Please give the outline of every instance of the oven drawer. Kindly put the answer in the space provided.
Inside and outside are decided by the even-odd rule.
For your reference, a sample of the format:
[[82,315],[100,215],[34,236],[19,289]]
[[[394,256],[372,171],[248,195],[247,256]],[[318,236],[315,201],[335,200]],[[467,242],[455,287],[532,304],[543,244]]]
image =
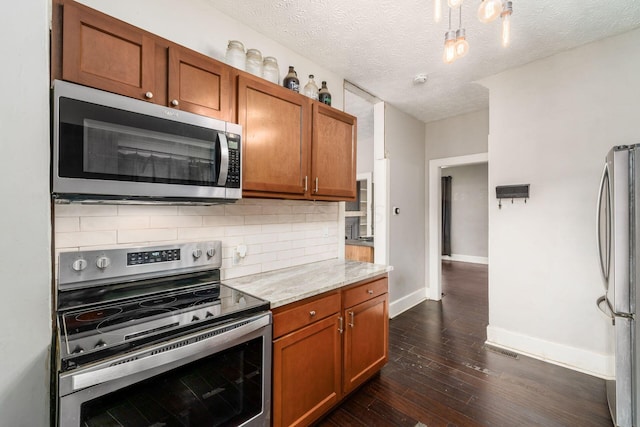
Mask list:
[[293,307],[280,312],[276,311],[273,317],[273,331],[274,339],[327,317],[340,311],[340,294],[336,292],[331,294]]
[[359,285],[344,291],[344,298],[343,302],[345,307],[351,307],[360,303],[388,292],[388,282],[387,277]]

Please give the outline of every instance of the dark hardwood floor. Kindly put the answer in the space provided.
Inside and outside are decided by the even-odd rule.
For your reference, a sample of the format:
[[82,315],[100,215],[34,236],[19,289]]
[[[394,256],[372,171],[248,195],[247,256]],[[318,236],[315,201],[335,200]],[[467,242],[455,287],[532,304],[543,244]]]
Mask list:
[[507,355],[484,348],[488,320],[487,266],[452,262],[443,262],[443,298],[441,302],[426,301],[390,321],[390,361],[377,376],[363,386],[320,422],[318,426],[408,426],[425,425],[429,427],[446,426],[612,426],[607,407],[603,380],[521,355]]

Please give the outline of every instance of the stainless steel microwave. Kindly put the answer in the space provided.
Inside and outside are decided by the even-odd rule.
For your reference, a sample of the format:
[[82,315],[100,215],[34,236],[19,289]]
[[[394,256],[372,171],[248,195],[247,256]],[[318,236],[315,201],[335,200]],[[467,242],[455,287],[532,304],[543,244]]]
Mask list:
[[56,201],[151,201],[208,203],[241,198],[241,129],[239,125],[162,106],[83,86],[56,80],[53,87],[52,195]]

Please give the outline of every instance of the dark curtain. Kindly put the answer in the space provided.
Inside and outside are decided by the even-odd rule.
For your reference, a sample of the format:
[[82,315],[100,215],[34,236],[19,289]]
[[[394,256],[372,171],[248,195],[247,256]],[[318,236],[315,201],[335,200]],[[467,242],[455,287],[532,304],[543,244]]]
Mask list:
[[451,194],[452,176],[443,176],[441,179],[442,192],[441,190],[442,198],[442,255],[451,255]]

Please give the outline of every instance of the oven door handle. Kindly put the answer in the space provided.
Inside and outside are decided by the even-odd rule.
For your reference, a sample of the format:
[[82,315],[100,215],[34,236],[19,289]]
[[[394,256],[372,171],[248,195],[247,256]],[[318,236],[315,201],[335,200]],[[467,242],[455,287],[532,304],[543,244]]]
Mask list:
[[[195,334],[181,337],[160,345],[145,349],[141,358],[129,361],[133,356],[129,354],[122,357],[122,363],[120,360],[110,361],[108,365],[96,366],[90,368],[84,372],[73,373],[70,377],[71,381],[71,390],[75,391],[111,381],[176,362],[194,355],[201,357],[202,353],[215,348],[225,343],[231,342],[261,328],[268,326],[271,322],[270,314],[258,316],[251,319],[238,322],[239,326],[216,335],[216,329],[223,329],[234,324],[207,331],[200,331]],[[213,332],[213,335],[198,342],[197,338]],[[182,343],[191,340],[196,341],[185,345]]]

